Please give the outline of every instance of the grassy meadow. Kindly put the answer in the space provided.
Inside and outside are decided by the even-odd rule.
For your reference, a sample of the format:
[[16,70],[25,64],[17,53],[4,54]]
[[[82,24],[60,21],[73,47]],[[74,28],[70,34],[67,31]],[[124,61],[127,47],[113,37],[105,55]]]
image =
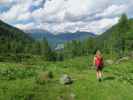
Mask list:
[[[91,58],[93,57],[80,57],[72,59],[61,62],[37,62],[35,61],[32,63],[27,62],[23,63],[0,63],[0,100],[133,100],[133,95],[132,97],[133,89],[133,60],[124,61],[118,64],[108,65],[106,65],[103,71],[104,71],[104,77],[101,83],[96,80],[95,70],[91,63]],[[73,83],[69,85],[64,85],[60,84],[59,80],[60,78],[63,74],[68,74],[73,79]],[[48,71],[52,72],[53,76],[54,77],[48,80],[44,80],[44,78],[43,74]]]

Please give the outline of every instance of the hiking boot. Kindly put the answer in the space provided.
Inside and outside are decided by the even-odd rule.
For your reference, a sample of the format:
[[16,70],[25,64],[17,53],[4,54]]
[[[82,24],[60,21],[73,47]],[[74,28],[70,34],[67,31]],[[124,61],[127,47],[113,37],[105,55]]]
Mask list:
[[98,80],[100,83],[102,81],[100,77]]

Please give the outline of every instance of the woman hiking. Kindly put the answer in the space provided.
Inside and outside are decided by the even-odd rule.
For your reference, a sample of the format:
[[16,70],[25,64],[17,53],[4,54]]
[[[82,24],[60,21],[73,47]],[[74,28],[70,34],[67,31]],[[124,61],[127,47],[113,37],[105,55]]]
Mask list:
[[97,50],[95,55],[94,58],[93,63],[96,67],[96,76],[99,82],[100,81],[101,81],[103,75],[102,71],[103,67],[103,58],[101,52],[98,50]]

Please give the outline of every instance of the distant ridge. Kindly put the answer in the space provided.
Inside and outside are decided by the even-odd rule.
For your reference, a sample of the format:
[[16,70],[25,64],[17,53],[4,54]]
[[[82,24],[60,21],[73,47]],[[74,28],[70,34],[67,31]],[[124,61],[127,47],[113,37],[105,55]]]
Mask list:
[[38,40],[43,38],[44,36],[46,38],[51,45],[55,47],[56,45],[65,43],[65,42],[73,40],[78,40],[82,41],[90,37],[95,37],[94,33],[88,32],[78,31],[73,33],[69,32],[59,33],[56,35],[55,35],[52,33],[44,30],[40,30],[37,29],[33,30],[28,30],[24,32],[30,33],[28,34],[34,38],[34,39],[38,39]]

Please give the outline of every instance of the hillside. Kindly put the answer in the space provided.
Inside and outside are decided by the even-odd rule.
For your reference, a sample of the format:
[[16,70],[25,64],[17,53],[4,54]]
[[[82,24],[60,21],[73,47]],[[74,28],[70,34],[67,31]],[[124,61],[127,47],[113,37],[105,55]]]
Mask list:
[[[112,37],[117,35],[117,30],[119,26],[117,25],[119,24],[117,24],[113,26],[102,34],[99,38],[107,40],[108,39]],[[129,19],[128,22],[130,27],[128,28],[130,29],[127,29],[124,35],[126,35],[127,32],[132,32],[131,37],[133,36],[133,19]],[[130,37],[129,35],[128,37]]]
[[0,37],[4,36],[6,38],[10,38],[18,40],[22,41],[20,40],[32,40],[32,38],[25,33],[23,31],[16,28],[12,26],[7,24],[0,20]]
[[25,33],[22,31],[14,27],[7,24],[2,21],[0,21],[0,46],[1,44],[0,49],[0,54],[13,53],[19,53],[23,52],[26,45],[27,44],[33,42],[33,39]]
[[117,24],[113,26],[101,35],[100,36],[96,38],[98,45],[97,43],[98,48],[102,49],[107,52],[112,52],[110,51],[114,52],[115,51],[119,53],[121,52],[121,53],[126,51],[130,51],[133,50],[133,19],[127,19],[125,15],[123,15]]
[[78,31],[73,33],[67,32],[69,33],[59,33],[56,35],[54,35],[54,34],[44,30],[39,30],[35,29],[37,30],[30,30],[24,31],[30,34],[29,35],[33,37],[35,39],[42,39],[44,36],[46,38],[52,47],[54,47],[58,45],[58,44],[62,44],[69,41],[74,40],[78,40],[82,41],[90,37],[94,37],[95,35],[93,33],[89,32],[84,32]]

